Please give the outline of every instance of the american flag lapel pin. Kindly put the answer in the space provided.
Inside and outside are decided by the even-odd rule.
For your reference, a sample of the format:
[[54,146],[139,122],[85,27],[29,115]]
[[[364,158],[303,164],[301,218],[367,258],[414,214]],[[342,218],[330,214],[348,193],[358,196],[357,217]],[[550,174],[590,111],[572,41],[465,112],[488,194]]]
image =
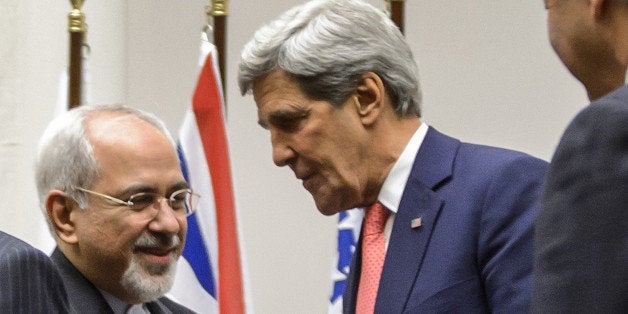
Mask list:
[[423,218],[419,217],[411,220],[411,228],[413,228],[414,229],[422,226],[422,219]]

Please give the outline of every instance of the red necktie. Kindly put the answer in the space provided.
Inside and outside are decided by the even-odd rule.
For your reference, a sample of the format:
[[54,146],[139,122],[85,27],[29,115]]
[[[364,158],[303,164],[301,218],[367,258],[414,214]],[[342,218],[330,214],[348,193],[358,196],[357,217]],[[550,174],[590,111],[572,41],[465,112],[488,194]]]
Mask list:
[[364,223],[362,239],[362,255],[360,281],[358,291],[356,307],[356,314],[372,314],[374,310],[376,298],[385,257],[385,241],[384,228],[389,212],[379,201],[369,207],[366,211],[366,215]]

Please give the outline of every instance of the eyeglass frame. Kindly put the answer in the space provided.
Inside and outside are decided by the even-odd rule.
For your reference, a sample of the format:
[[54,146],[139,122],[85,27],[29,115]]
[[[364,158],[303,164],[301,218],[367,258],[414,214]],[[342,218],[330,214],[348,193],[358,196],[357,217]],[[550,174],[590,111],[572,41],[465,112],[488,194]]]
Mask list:
[[[90,194],[104,198],[118,205],[132,207],[134,206],[134,203],[130,200],[134,197],[140,195],[151,195],[155,196],[154,201],[144,207],[138,208],[136,210],[142,210],[152,205],[157,202],[159,202],[162,198],[166,200],[169,207],[171,207],[176,213],[176,209],[170,204],[174,201],[171,197],[178,195],[184,191],[194,198],[195,196],[197,201],[201,196],[200,194],[194,193],[192,189],[188,188],[178,190],[173,192],[169,197],[165,197],[153,192],[141,192],[131,195],[127,201],[122,200],[109,195],[86,189],[79,187],[74,187],[74,189]],[[185,206],[185,217],[189,216],[195,212],[198,202],[194,202],[191,207]]]

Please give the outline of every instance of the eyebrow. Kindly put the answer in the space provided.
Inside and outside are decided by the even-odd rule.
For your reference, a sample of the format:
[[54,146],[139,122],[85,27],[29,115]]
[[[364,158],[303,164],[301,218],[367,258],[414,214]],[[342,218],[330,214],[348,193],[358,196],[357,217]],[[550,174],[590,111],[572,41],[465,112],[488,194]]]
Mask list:
[[[123,196],[128,196],[139,193],[157,193],[158,189],[154,187],[149,185],[139,184],[135,184],[125,188],[113,196],[119,198]],[[189,188],[189,184],[185,181],[178,181],[170,186],[166,192],[166,196],[176,191]]]
[[307,117],[310,113],[310,109],[295,108],[290,109],[292,110],[280,110],[272,112],[268,114],[268,123],[258,119],[258,124],[264,128],[268,130],[269,124],[275,125],[281,127],[300,119]]
[[168,194],[171,194],[176,191],[184,189],[188,189],[189,187],[188,183],[185,181],[178,181],[178,182],[172,185],[168,190]]

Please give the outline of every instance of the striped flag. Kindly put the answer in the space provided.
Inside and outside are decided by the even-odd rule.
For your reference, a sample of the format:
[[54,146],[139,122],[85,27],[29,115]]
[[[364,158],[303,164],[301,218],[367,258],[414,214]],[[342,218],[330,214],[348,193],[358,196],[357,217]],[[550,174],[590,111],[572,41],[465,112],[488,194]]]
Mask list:
[[355,248],[360,232],[363,216],[363,209],[355,208],[339,213],[337,249],[337,260],[332,271],[333,288],[328,311],[329,314],[337,314],[342,313],[343,302],[342,302],[346,281],[349,271]]
[[223,99],[215,47],[205,40],[202,45],[202,67],[192,101],[192,109],[187,111],[183,124],[180,130],[178,151],[182,170],[191,188],[201,196],[196,212],[188,218],[188,230],[186,243],[182,257],[179,261],[175,283],[169,295],[178,302],[199,313],[245,313],[245,302],[241,246],[238,236],[238,227],[225,125]]

